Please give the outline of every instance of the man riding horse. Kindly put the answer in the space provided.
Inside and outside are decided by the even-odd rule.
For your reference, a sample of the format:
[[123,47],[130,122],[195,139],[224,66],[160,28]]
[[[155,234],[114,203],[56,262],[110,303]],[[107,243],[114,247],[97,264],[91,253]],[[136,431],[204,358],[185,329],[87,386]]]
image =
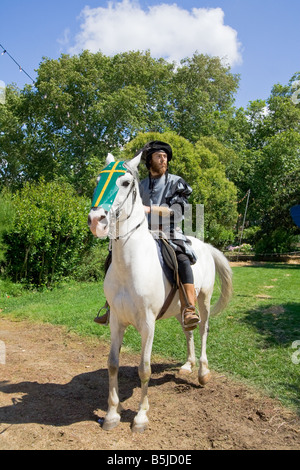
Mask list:
[[[155,232],[162,230],[168,239],[169,243],[174,250],[176,255],[180,282],[180,286],[179,290],[183,323],[183,327],[188,330],[195,329],[199,322],[199,315],[195,308],[196,298],[194,286],[194,277],[191,265],[195,263],[197,259],[190,242],[176,225],[180,226],[184,216],[184,208],[188,203],[188,198],[192,192],[191,187],[180,177],[169,173],[168,169],[168,165],[172,158],[172,149],[170,145],[164,142],[158,141],[152,141],[144,146],[142,158],[150,174],[140,184],[140,193],[144,207],[148,220],[149,229]],[[106,313],[100,317],[96,317],[95,321],[100,324],[108,324],[109,318],[109,307]]]

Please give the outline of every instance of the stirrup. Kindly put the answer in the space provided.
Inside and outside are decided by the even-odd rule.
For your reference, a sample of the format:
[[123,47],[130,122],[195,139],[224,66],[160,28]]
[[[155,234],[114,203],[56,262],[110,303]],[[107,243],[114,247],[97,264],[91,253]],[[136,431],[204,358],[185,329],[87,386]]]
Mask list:
[[184,320],[186,311],[189,307],[187,307],[183,309],[181,315],[181,320],[182,326],[185,331],[191,331],[195,329],[200,323],[201,321],[199,313],[196,307],[195,308],[195,313],[191,315],[193,315],[197,316],[197,321],[196,319],[188,324],[185,324]]
[[[104,306],[100,308],[100,309],[97,314],[97,315],[94,320],[98,324],[97,319],[100,319],[99,318],[107,313],[107,319],[105,323],[101,323],[103,324],[101,325],[108,326],[110,318],[110,308],[107,302],[106,302]],[[104,310],[105,310],[105,313],[103,314],[100,313]]]

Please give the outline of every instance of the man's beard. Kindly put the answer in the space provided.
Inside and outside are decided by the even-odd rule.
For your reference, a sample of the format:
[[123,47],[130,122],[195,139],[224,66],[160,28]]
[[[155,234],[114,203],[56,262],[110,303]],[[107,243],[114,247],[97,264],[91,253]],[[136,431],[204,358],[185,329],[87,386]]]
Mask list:
[[151,164],[151,172],[156,176],[163,176],[166,172],[168,167],[167,163],[162,164],[155,162],[152,161]]

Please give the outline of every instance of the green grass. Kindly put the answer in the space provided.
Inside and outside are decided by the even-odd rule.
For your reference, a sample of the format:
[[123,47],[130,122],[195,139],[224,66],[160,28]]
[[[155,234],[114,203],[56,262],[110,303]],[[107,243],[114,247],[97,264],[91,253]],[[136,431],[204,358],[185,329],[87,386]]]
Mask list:
[[294,364],[291,357],[295,351],[292,347],[293,342],[300,339],[300,300],[299,296],[300,270],[298,266],[288,266],[279,264],[266,267],[254,267],[234,268],[234,280],[235,294],[230,306],[226,311],[211,322],[210,338],[208,352],[211,356],[211,366],[216,370],[225,371],[260,387],[270,396],[278,398],[286,405],[290,405],[299,409],[300,401],[299,397],[300,385],[300,364]]
[[[293,341],[300,341],[300,300],[299,296],[300,274],[300,266],[277,264],[267,264],[260,267],[234,267],[234,295],[229,307],[219,315],[211,318],[207,353],[211,369],[222,372],[256,386],[272,397],[278,398],[284,405],[299,409],[300,365],[292,362],[292,356],[295,351],[292,347]],[[97,336],[109,341],[109,328],[97,325],[93,321],[98,309],[105,303],[101,284],[93,283],[68,283],[54,289],[40,292],[25,291],[19,286],[0,280],[0,316],[8,316],[20,319],[63,325],[81,335]],[[186,359],[186,349],[185,340],[179,324],[175,319],[157,322],[153,349],[153,353],[182,362]],[[140,337],[133,327],[129,327],[125,333],[124,345],[135,351],[140,351]],[[198,358],[200,353],[200,343],[199,336],[196,332],[195,339]],[[213,298],[217,299],[218,287]]]
[[16,319],[25,319],[36,322],[42,322],[66,326],[69,331],[74,331],[81,335],[99,335],[109,340],[109,329],[100,327],[92,321],[100,307],[104,304],[105,300],[103,293],[102,285],[95,283],[79,283],[71,282],[52,289],[30,291],[14,288],[14,285],[9,283],[2,283],[2,285],[0,280],[0,308],[2,311],[0,315],[9,315]]

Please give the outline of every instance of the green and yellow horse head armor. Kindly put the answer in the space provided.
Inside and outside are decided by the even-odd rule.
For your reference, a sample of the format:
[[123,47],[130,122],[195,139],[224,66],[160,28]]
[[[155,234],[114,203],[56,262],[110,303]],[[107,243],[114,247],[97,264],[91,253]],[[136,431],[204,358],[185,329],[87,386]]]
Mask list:
[[109,212],[117,195],[119,188],[116,183],[118,178],[122,175],[126,173],[126,168],[124,165],[125,161],[118,161],[111,163],[102,170],[99,175],[99,179],[98,184],[94,192],[92,203],[92,207],[95,208],[101,206],[104,210]]

